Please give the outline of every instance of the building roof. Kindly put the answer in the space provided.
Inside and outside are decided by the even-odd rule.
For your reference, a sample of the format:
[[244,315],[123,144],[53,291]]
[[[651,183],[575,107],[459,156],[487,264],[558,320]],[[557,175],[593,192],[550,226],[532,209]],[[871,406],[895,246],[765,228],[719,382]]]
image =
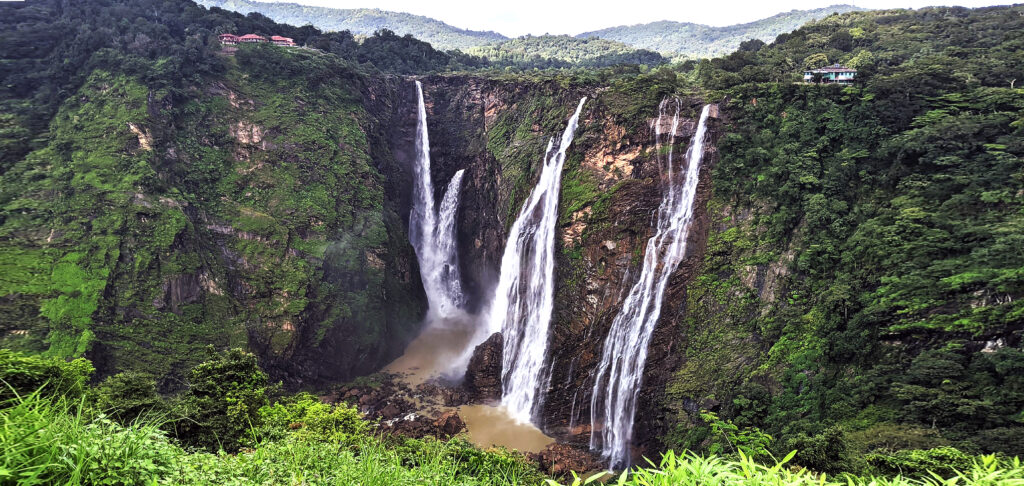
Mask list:
[[220,34],[219,38],[238,38],[238,36],[233,34],[227,33],[223,33],[225,34]]
[[850,68],[837,64],[834,65],[807,71],[811,73],[856,73],[858,70]]
[[280,41],[293,42],[293,40],[294,39],[275,35],[271,37],[271,40],[276,41]]
[[254,34],[247,34],[245,35],[240,37],[240,39],[256,39],[265,40],[265,38],[261,36]]

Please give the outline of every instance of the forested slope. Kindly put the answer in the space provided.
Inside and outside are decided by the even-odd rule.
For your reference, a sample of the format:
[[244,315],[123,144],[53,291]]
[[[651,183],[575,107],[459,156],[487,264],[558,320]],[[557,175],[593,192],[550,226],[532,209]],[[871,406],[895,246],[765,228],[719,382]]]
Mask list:
[[[956,8],[850,13],[813,23],[766,46],[753,42],[728,57],[694,64],[692,72],[715,98],[726,97],[730,128],[720,145],[721,159],[713,174],[715,196],[708,208],[715,220],[701,274],[688,289],[687,317],[680,325],[682,365],[662,402],[678,419],[667,443],[691,448],[711,439],[696,412],[711,407],[741,426],[758,427],[777,437],[778,451],[801,449],[796,460],[821,470],[856,468],[866,453],[953,445],[967,451],[1024,452],[1024,353],[1020,349],[1024,323],[1024,211],[1024,90],[1017,87],[1024,76],[1024,8],[969,9]],[[852,87],[798,84],[802,68],[837,62],[859,68],[858,84]]]
[[[5,51],[3,172],[0,181],[1,346],[59,357],[89,356],[102,374],[142,368],[160,377],[163,389],[180,388],[183,371],[198,360],[202,347],[244,346],[259,352],[266,368],[289,380],[343,379],[371,371],[394,357],[415,332],[423,303],[396,197],[396,180],[383,178],[382,171],[395,170],[384,129],[390,114],[386,105],[371,113],[367,72],[375,73],[377,83],[388,83],[376,66],[399,70],[451,59],[423,42],[384,33],[358,45],[348,33],[322,34],[315,29],[284,26],[257,15],[246,17],[185,2],[90,0],[86,2],[50,1],[1,6],[4,29],[13,37]],[[216,36],[224,30],[288,35],[325,49],[288,49],[265,45],[223,51]]]
[[197,3],[210,7],[218,7],[246,14],[253,12],[258,12],[280,22],[298,26],[311,25],[326,31],[348,31],[356,35],[369,36],[380,30],[390,30],[402,35],[409,34],[442,50],[464,49],[489,43],[505,40],[506,36],[490,31],[477,31],[461,29],[432,18],[401,12],[393,12],[370,8],[342,9],[302,5],[296,3],[270,2],[246,0],[201,0]]
[[660,54],[650,50],[634,48],[619,42],[595,38],[580,39],[564,35],[546,35],[542,36],[526,36],[468,49],[466,53],[483,58],[492,66],[500,67],[541,68],[597,68],[623,64],[634,64],[654,66],[667,62]]
[[845,13],[861,9],[850,5],[834,5],[829,7],[805,10],[793,10],[752,22],[719,27],[685,22],[663,21],[635,25],[611,27],[579,34],[575,37],[584,38],[595,37],[620,42],[637,48],[650,50],[669,56],[680,56],[686,58],[707,58],[726,55],[736,50],[743,41],[754,39],[770,43],[777,35],[791,32],[809,22],[823,18],[835,13]]

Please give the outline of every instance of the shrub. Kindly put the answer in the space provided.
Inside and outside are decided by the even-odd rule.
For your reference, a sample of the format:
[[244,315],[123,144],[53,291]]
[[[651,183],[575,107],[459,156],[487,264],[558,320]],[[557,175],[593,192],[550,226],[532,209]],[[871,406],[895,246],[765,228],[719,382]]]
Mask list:
[[843,429],[838,426],[833,426],[820,433],[812,435],[801,433],[789,439],[786,443],[786,450],[797,450],[795,462],[814,471],[832,474],[837,474],[841,472],[855,472],[862,469],[861,458],[857,456],[850,446]]
[[155,417],[166,412],[167,405],[157,391],[155,378],[149,374],[128,371],[116,374],[108,378],[92,391],[97,408],[123,425],[131,423],[143,416]]
[[414,468],[432,468],[439,464],[444,464],[454,478],[464,479],[468,482],[475,480],[482,484],[540,484],[544,478],[540,471],[519,452],[498,448],[482,450],[459,437],[445,442],[429,437],[422,439],[412,439],[397,437],[391,440],[391,446],[396,454],[401,457],[404,466]]
[[873,467],[878,473],[888,475],[901,475],[911,477],[930,477],[929,472],[933,472],[945,477],[953,476],[957,471],[965,471],[971,468],[974,462],[972,457],[953,447],[940,447],[926,450],[903,450],[887,454],[869,454],[866,459],[869,465]]
[[318,441],[342,443],[349,441],[352,437],[366,435],[371,425],[363,419],[361,413],[355,408],[345,404],[332,405],[321,402],[316,396],[306,393],[302,393],[263,407],[258,412],[260,425],[259,440],[281,439],[289,431],[295,438],[306,441]]
[[230,452],[238,450],[248,433],[259,425],[259,411],[267,402],[268,377],[258,366],[254,355],[238,349],[233,349],[222,353],[211,352],[211,358],[192,369],[190,373],[190,387],[177,405],[180,417],[174,424],[175,435],[185,444],[213,451],[223,449]]
[[757,459],[766,459],[771,457],[769,450],[773,439],[770,435],[763,432],[756,427],[738,427],[730,420],[721,420],[714,412],[702,412],[701,417],[710,427],[711,433],[708,438],[712,441],[708,448],[709,453],[720,455],[742,453],[747,456]]
[[847,433],[851,443],[855,444],[857,449],[866,452],[889,452],[898,450],[921,449],[930,449],[950,445],[950,441],[942,437],[938,430],[915,425],[899,424],[884,422],[872,425],[866,429]]
[[61,359],[30,356],[0,348],[0,402],[5,402],[17,396],[24,397],[38,391],[44,395],[62,396],[74,400],[84,395],[87,382],[94,370],[90,361],[80,358],[69,362]]

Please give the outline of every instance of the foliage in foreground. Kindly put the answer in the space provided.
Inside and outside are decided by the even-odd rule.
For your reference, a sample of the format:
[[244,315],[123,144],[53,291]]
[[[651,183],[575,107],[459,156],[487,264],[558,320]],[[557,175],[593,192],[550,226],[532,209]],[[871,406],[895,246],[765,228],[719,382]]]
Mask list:
[[[7,352],[0,354],[0,383],[5,383],[8,398],[0,400],[0,485],[85,484],[154,484],[463,485],[543,484],[544,476],[520,454],[503,450],[482,450],[459,438],[448,441],[375,436],[373,427],[352,407],[322,403],[315,395],[304,393],[271,399],[267,380],[251,354],[233,350],[215,354],[191,371],[191,388],[176,398],[157,396],[153,378],[133,372],[114,376],[93,388],[84,383],[93,368],[85,359],[70,363]],[[613,485],[728,484],[929,486],[936,485],[979,485],[1024,486],[1024,469],[1018,459],[974,458],[950,447],[868,457],[875,470],[895,478],[840,476],[840,483],[790,464],[797,452],[776,463],[767,452],[767,434],[741,428],[707,414],[726,443],[720,451],[737,457],[665,454],[658,467],[636,468],[621,475]],[[573,485],[595,484],[599,477],[575,478]],[[66,382],[80,384],[72,391],[51,384]],[[28,376],[35,380],[12,385],[15,380]],[[25,387],[34,384],[38,388],[25,392]]]
[[[83,359],[61,367],[59,361],[7,352],[0,354],[0,384],[6,388],[7,398],[0,400],[0,485],[85,484],[245,484],[424,485],[539,484],[543,478],[520,454],[501,450],[483,451],[460,439],[448,441],[376,436],[370,423],[354,408],[330,405],[309,394],[289,395],[271,403],[266,379],[251,354],[236,350],[215,354],[191,371],[191,388],[177,398],[156,396],[153,378],[135,373],[116,375],[94,388],[83,385],[92,367]],[[50,384],[61,380],[82,384],[74,393]],[[10,381],[32,375],[37,388],[25,393],[28,381],[11,386]]]
[[[787,463],[796,455],[796,450],[771,466],[761,464],[741,453],[739,459],[734,461],[718,456],[705,457],[689,454],[679,456],[669,450],[656,467],[652,462],[650,468],[638,467],[629,472],[624,472],[616,479],[604,482],[605,485],[627,486],[730,485],[789,485],[850,486],[856,485],[889,486],[991,485],[1010,486],[1024,485],[1024,469],[1018,459],[1000,460],[993,455],[981,457],[968,468],[962,471],[956,471],[948,477],[935,475],[921,479],[911,479],[900,476],[890,478],[880,477],[859,477],[844,475],[831,479],[825,475],[817,475],[805,469],[787,467]],[[605,474],[598,474],[584,479],[574,475],[574,480],[568,485],[577,486],[600,483]],[[557,481],[547,480],[550,486],[561,486]]]

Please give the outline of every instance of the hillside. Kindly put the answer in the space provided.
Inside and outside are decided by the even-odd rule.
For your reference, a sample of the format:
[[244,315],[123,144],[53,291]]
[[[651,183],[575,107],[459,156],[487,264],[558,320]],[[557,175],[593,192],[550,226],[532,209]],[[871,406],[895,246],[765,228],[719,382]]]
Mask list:
[[634,48],[619,42],[593,38],[587,39],[580,39],[569,36],[544,35],[546,36],[525,36],[488,45],[470,48],[466,52],[471,55],[480,56],[494,66],[512,66],[532,68],[562,68],[575,67],[594,68],[622,64],[641,64],[653,66],[667,61],[659,54],[649,50]]
[[671,56],[679,56],[691,58],[706,58],[724,55],[736,50],[742,41],[753,39],[770,42],[779,34],[790,32],[811,21],[820,19],[832,14],[863,10],[850,5],[835,5],[830,7],[808,10],[794,10],[749,23],[718,27],[692,23],[664,21],[627,26],[619,26],[578,34],[579,38],[597,37],[621,42],[637,48],[647,49]]
[[339,9],[302,5],[294,3],[263,2],[248,0],[200,0],[196,3],[209,7],[218,7],[242,13],[258,12],[278,22],[297,26],[311,25],[326,31],[338,31],[347,30],[355,35],[368,36],[381,29],[388,29],[400,35],[410,34],[420,40],[428,42],[436,48],[442,50],[463,49],[506,39],[506,37],[494,32],[476,31],[460,29],[435,19],[406,13],[385,11],[378,9]]
[[[1021,411],[1024,407],[1024,353],[1021,348],[1024,325],[1024,254],[1018,251],[1024,230],[1021,208],[1024,201],[1024,91],[1019,88],[1024,62],[1024,6],[853,12],[812,23],[767,45],[754,45],[725,57],[693,64],[693,74],[719,97],[729,97],[730,132],[720,141],[721,161],[714,171],[715,196],[707,207],[714,222],[701,272],[687,289],[687,314],[681,335],[693,335],[677,352],[682,364],[667,385],[663,405],[676,410],[678,422],[667,443],[690,448],[706,439],[691,427],[705,420],[683,404],[713,400],[736,425],[760,428],[799,452],[796,460],[823,470],[851,467],[868,453],[944,446],[1019,454],[1024,450]],[[857,67],[860,73],[855,87],[798,84],[801,68],[834,62]]]
[[[965,474],[956,484],[1019,486],[1024,445],[1024,14],[1024,6],[847,12],[809,23],[768,43],[752,39],[727,56],[657,66],[663,56],[606,39],[547,36],[513,39],[477,49],[495,59],[485,62],[385,30],[364,38],[167,0],[40,0],[0,4],[0,189],[0,386],[0,484],[533,484],[573,481],[569,472],[647,466],[646,456],[665,471],[635,469],[618,484],[880,484],[928,486]],[[473,443],[472,407],[497,412],[511,367],[524,355],[536,359],[526,425],[556,441],[528,455]],[[419,352],[458,367],[455,379],[403,384],[386,366],[410,355],[423,329],[445,331]],[[615,380],[636,407],[609,412],[599,400],[607,343],[622,343],[635,381]],[[428,208],[444,222],[445,272],[425,272],[413,231]],[[853,86],[802,83],[803,68],[838,62],[859,70]],[[451,319],[433,321],[427,282],[457,282],[461,295]],[[261,44],[222,46],[217,35],[226,31],[289,35],[307,49]],[[642,65],[603,67],[609,53]],[[610,443],[622,445],[623,460],[602,455]],[[464,326],[484,335],[476,342],[456,332]],[[631,327],[630,312],[656,316]],[[502,303],[495,290],[516,277]]]
[[[777,35],[791,31],[810,21],[819,19],[831,14],[862,10],[847,4],[809,10],[794,10],[749,23],[718,27],[683,22],[663,21],[646,24],[613,27],[575,35],[579,42],[574,42],[561,35],[527,36],[511,39],[495,32],[460,29],[428,17],[376,9],[339,9],[309,6],[292,3],[264,2],[249,0],[198,0],[199,4],[243,13],[258,12],[276,21],[297,26],[308,24],[327,31],[347,30],[358,36],[368,36],[381,29],[388,29],[400,35],[410,34],[442,50],[458,49],[471,54],[486,56],[500,66],[516,65],[522,67],[563,67],[576,63],[583,67],[605,66],[623,62],[653,65],[661,63],[648,52],[636,52],[636,50],[657,52],[670,57],[710,57],[726,54],[737,49],[742,41],[752,39],[771,42]],[[592,37],[614,42],[593,42]]]

